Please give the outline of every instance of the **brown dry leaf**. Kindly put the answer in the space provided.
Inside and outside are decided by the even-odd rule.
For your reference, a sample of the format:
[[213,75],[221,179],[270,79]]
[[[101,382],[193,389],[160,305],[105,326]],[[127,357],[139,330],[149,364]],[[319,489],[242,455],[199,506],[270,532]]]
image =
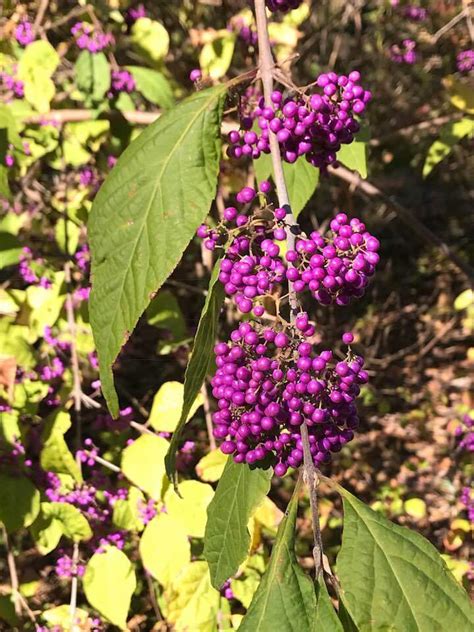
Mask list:
[[11,356],[0,355],[0,386],[4,386],[7,394],[8,400],[12,401],[13,397],[17,364],[15,358]]

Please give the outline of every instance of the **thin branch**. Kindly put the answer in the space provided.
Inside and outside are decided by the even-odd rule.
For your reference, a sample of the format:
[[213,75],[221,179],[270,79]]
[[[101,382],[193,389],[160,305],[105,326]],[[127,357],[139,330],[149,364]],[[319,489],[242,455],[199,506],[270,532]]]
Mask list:
[[40,0],[38,9],[33,25],[33,33],[36,34],[43,21],[47,8],[48,8],[49,0]]
[[9,538],[6,528],[2,526],[4,541],[7,552],[7,561],[9,570],[15,614],[20,618],[22,614],[22,609],[19,590],[19,581],[13,552],[10,545]]
[[334,175],[347,182],[354,188],[359,190],[366,196],[371,199],[376,198],[383,202],[388,208],[392,209],[405,224],[422,239],[438,247],[445,257],[449,259],[462,273],[466,278],[472,287],[474,284],[474,269],[462,259],[440,238],[426,226],[408,209],[384,193],[377,187],[369,181],[361,179],[359,175],[342,166],[335,168],[329,166],[329,172]]
[[[316,483],[318,476],[310,450],[308,429],[304,421],[301,428],[301,434],[304,452],[304,477],[308,486],[312,517],[314,541],[313,554],[315,565],[315,581],[318,581],[321,570],[322,546],[319,518],[317,490]],[[271,107],[271,96],[273,89],[273,82],[274,62],[269,39],[265,0],[255,0],[255,9],[259,51],[259,71],[263,86],[264,98],[266,104]],[[288,249],[294,249],[295,243],[295,235],[292,230],[295,220],[292,212],[284,175],[279,143],[275,135],[271,131],[269,137],[273,169],[273,175],[276,186],[279,206],[286,210],[287,215],[286,240]],[[292,322],[301,308],[292,283],[288,282],[289,291],[288,296]]]
[[452,28],[460,21],[470,13],[469,7],[466,7],[459,13],[447,23],[436,32],[432,37],[432,42],[435,43],[446,33]]
[[86,450],[84,452],[88,457],[93,459],[97,463],[102,465],[108,469],[116,473],[120,473],[121,471],[120,467],[119,467],[112,463],[106,460],[90,451]]

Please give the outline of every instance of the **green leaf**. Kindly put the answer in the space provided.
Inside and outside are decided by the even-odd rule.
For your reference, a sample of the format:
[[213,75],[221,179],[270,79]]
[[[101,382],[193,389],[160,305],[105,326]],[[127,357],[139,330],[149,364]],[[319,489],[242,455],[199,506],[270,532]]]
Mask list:
[[315,632],[343,632],[343,627],[331,602],[324,579],[321,577],[319,583],[316,588],[317,602],[316,614],[312,631]]
[[[165,432],[174,432],[179,422],[184,400],[184,385],[178,382],[170,381],[163,384],[155,395],[153,401],[152,407],[148,421],[155,430]],[[192,405],[187,418],[187,421],[191,419],[203,403],[203,396],[199,393]]]
[[99,358],[102,388],[109,407],[115,417],[118,413],[118,402],[113,383],[112,364],[137,321],[156,292],[178,263],[187,245],[204,219],[215,193],[220,157],[220,124],[226,87],[221,85],[195,94],[161,117],[144,131],[124,152],[95,198],[88,226],[92,256],[92,290],[89,307],[90,317]]
[[236,34],[225,29],[216,32],[216,37],[211,41],[205,43],[201,50],[199,57],[199,64],[204,74],[215,80],[220,79],[226,74],[231,64],[235,48]]
[[164,502],[169,516],[181,523],[187,535],[191,537],[200,538],[204,537],[205,530],[207,519],[207,509],[214,495],[214,490],[210,485],[192,480],[187,480],[179,484],[178,489],[179,496],[171,487],[167,492]]
[[0,620],[4,621],[11,626],[11,629],[13,629],[19,624],[19,619],[15,611],[15,606],[13,600],[13,595],[11,594],[9,595],[0,595]]
[[0,269],[4,268],[8,266],[17,264],[22,251],[22,247],[17,237],[9,233],[4,232],[0,232]]
[[126,68],[132,75],[135,80],[137,90],[150,102],[159,106],[164,109],[170,109],[174,104],[174,98],[172,88],[168,80],[162,73],[155,70],[139,66],[127,66]]
[[74,71],[76,80],[76,84],[80,91],[85,93],[91,100],[96,102],[101,100],[110,88],[111,84],[111,75],[110,66],[104,53],[91,53],[84,49],[79,55],[75,64]]
[[80,235],[80,227],[73,221],[66,217],[61,217],[56,221],[55,228],[55,238],[58,245],[62,252],[73,255],[77,249]]
[[147,525],[142,535],[139,548],[144,567],[150,572],[153,577],[159,581],[161,585],[167,588],[177,575],[191,560],[191,547],[185,530],[180,522],[166,514],[161,513],[151,520]]
[[71,426],[71,422],[69,414],[63,411],[59,410],[57,412],[49,416],[42,433],[42,449],[40,455],[40,460],[41,466],[44,470],[54,472],[60,474],[69,474],[78,482],[82,482],[82,477],[80,469],[74,457],[68,448],[64,435]]
[[297,484],[286,513],[279,527],[277,537],[272,552],[270,562],[246,614],[239,628],[239,632],[301,632],[305,630],[313,630],[316,607],[316,596],[312,580],[304,572],[299,565],[295,553],[295,531],[298,501],[299,486]]
[[23,527],[27,527],[33,523],[37,516],[40,510],[40,495],[38,491],[28,478],[23,476],[11,477],[0,473],[0,520],[4,525],[8,533],[15,531]]
[[168,33],[163,25],[159,22],[146,17],[142,17],[135,21],[131,30],[131,41],[135,48],[153,62],[159,62],[163,60],[168,52],[170,42]]
[[113,510],[113,516],[112,520],[114,525],[121,529],[132,531],[139,531],[143,530],[143,523],[140,514],[139,508],[141,503],[146,504],[145,498],[142,492],[137,488],[133,486],[130,487],[127,499],[119,499],[114,503]]
[[87,520],[78,508],[68,503],[62,502],[42,503],[42,510],[44,514],[61,523],[64,535],[76,542],[90,539],[93,535],[89,524]]
[[253,161],[256,179],[258,183],[269,178],[272,174],[272,159],[270,154],[262,153],[258,159]]
[[283,169],[293,215],[297,218],[312,196],[319,182],[319,169],[315,168],[304,158],[300,158],[295,163],[291,164],[284,162]]
[[41,511],[29,529],[32,537],[36,544],[37,549],[42,555],[46,555],[57,547],[63,534],[62,523],[48,515],[44,510],[48,503],[41,503]]
[[136,579],[133,565],[124,553],[115,547],[108,547],[104,553],[97,553],[92,556],[87,565],[83,579],[84,591],[89,604],[111,623],[122,629],[126,629],[126,622],[132,596],[136,586]]
[[175,632],[189,632],[193,631],[212,632],[216,631],[216,622],[219,610],[220,598],[219,592],[212,587],[209,578],[209,571],[206,563],[202,561],[196,561],[185,567],[164,595],[166,606],[166,618],[174,627]]
[[348,610],[361,632],[384,629],[405,632],[436,632],[472,629],[473,611],[466,592],[458,585],[435,548],[419,534],[394,524],[368,507],[344,489],[339,487],[344,506],[344,525],[342,546],[337,561],[337,571],[343,591],[344,600]]
[[134,484],[147,493],[156,500],[160,499],[164,481],[165,471],[164,458],[168,448],[168,442],[163,438],[158,436],[147,434],[143,434],[133,443],[125,448],[122,453],[121,468],[124,475]]
[[158,294],[151,302],[146,311],[147,320],[150,325],[169,330],[173,335],[174,339],[181,340],[185,338],[186,334],[186,326],[183,314],[176,298],[170,290],[161,290]]
[[176,451],[179,443],[182,430],[187,421],[189,414],[208,372],[212,357],[212,352],[215,341],[219,315],[224,299],[224,290],[218,279],[220,267],[220,259],[214,267],[211,277],[205,303],[200,318],[194,342],[193,351],[186,369],[184,387],[184,402],[179,422],[171,440],[169,450],[165,459],[167,476],[172,480],[175,476],[175,469]]
[[349,169],[353,170],[358,172],[362,178],[366,178],[368,174],[367,165],[366,146],[366,142],[362,140],[358,140],[357,136],[352,143],[342,145],[341,149],[337,152],[337,160]]
[[229,459],[218,485],[213,499],[208,508],[208,517],[205,534],[204,551],[204,556],[209,565],[211,580],[214,587],[220,588],[225,581],[237,572],[240,565],[248,554],[250,543],[250,535],[247,525],[249,520],[270,489],[272,473],[271,469],[266,470],[258,469],[252,469],[246,464],[236,464],[233,460]]
[[436,165],[445,159],[451,152],[454,146],[467,136],[471,137],[474,133],[474,119],[466,117],[460,120],[449,122],[440,129],[439,138],[429,147],[423,168],[423,177],[428,176]]

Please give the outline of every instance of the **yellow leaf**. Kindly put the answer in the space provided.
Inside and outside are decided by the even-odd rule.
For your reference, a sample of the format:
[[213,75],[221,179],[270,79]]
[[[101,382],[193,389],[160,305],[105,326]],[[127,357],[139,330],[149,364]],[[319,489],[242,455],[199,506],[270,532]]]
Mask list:
[[144,566],[166,589],[185,565],[191,561],[191,551],[189,541],[185,530],[181,524],[172,517],[162,512],[151,520],[146,527],[141,538],[139,547],[140,553]]
[[404,505],[405,512],[412,517],[415,518],[421,519],[425,517],[427,512],[426,509],[426,503],[422,499],[416,498],[405,500]]
[[182,498],[177,495],[171,487],[167,492],[164,501],[168,515],[172,517],[177,521],[181,523],[186,531],[187,535],[194,537],[204,537],[205,528],[207,520],[207,508],[214,495],[214,490],[210,485],[196,481],[189,480],[181,483],[178,488]]
[[266,496],[261,504],[256,511],[254,515],[255,520],[270,531],[275,531],[283,516],[283,512]]
[[451,75],[443,78],[443,84],[449,92],[451,103],[457,108],[463,111],[473,114],[474,112],[474,90],[472,86],[457,79]]
[[155,499],[160,499],[164,481],[165,471],[164,458],[168,450],[169,444],[164,438],[148,434],[144,434],[133,443],[125,448],[122,454],[121,468],[125,476],[135,485]]
[[220,449],[215,449],[203,457],[197,464],[195,469],[197,474],[203,481],[210,482],[214,482],[220,479],[221,476],[228,458]]
[[[150,424],[155,430],[163,432],[172,432],[175,430],[180,418],[184,399],[184,385],[175,381],[171,381],[163,384],[155,395],[149,419]],[[191,419],[203,402],[202,394],[199,394],[192,406],[187,420]]]

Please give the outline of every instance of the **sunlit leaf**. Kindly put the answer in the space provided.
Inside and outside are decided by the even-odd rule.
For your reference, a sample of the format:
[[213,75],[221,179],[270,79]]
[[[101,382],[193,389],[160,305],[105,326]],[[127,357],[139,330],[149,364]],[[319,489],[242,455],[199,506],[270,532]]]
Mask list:
[[136,579],[133,565],[124,553],[115,547],[110,546],[102,553],[96,553],[92,556],[87,564],[83,580],[84,591],[89,604],[111,623],[122,629],[126,627],[127,616],[130,606],[131,598],[136,586]]
[[196,481],[188,480],[179,484],[178,489],[180,496],[170,487],[165,497],[165,504],[168,515],[172,517],[177,521],[181,523],[188,536],[196,537],[200,538],[204,536],[207,518],[207,508],[214,495],[214,490],[210,485]]
[[[184,400],[184,385],[178,382],[172,381],[163,384],[155,395],[152,406],[149,419],[149,423],[155,430],[165,432],[174,432],[179,422]],[[198,394],[190,409],[187,420],[191,419],[199,408],[203,403],[202,395]]]
[[423,177],[428,176],[436,165],[445,159],[451,152],[454,146],[462,140],[465,136],[471,137],[474,133],[474,120],[466,117],[458,121],[452,121],[443,126],[439,131],[439,138],[429,147],[423,168]]
[[123,450],[122,455],[121,468],[125,476],[142,490],[149,494],[153,499],[160,499],[164,481],[165,471],[164,458],[168,448],[168,443],[164,438],[148,434],[144,434]]
[[90,317],[99,358],[102,388],[113,416],[118,415],[118,402],[113,383],[112,364],[134,326],[156,292],[178,263],[186,246],[205,217],[215,193],[220,155],[220,123],[226,86],[218,86],[195,94],[162,116],[145,130],[124,152],[95,198],[88,226],[92,256],[92,291],[89,306]]

